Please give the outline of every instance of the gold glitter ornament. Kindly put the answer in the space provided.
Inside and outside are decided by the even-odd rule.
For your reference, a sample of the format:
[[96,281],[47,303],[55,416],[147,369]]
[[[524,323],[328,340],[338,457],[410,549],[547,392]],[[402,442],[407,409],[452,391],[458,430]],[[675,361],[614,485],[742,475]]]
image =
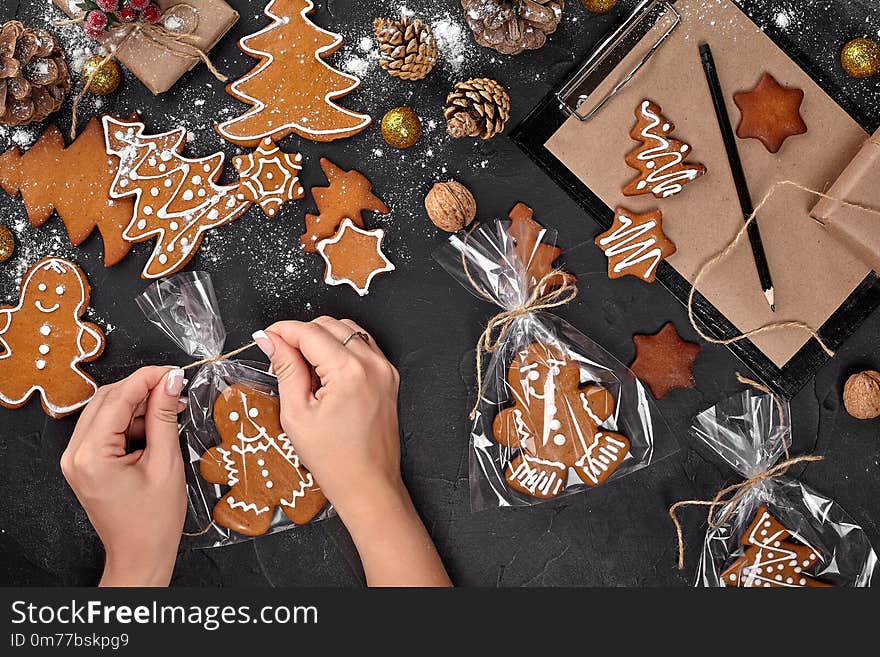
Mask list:
[[880,45],[868,38],[855,38],[844,45],[840,57],[842,65],[847,74],[854,78],[867,78],[880,71]]
[[0,225],[0,263],[4,262],[12,256],[15,248],[15,239],[8,227]]
[[121,70],[118,63],[111,58],[105,62],[106,56],[97,55],[89,58],[85,61],[81,73],[82,84],[88,84],[87,91],[94,95],[103,96],[111,94],[119,87],[122,77]]
[[607,13],[616,7],[617,3],[617,0],[581,0],[584,7],[591,12],[601,14]]
[[381,122],[381,129],[382,135],[386,142],[393,147],[403,149],[413,146],[419,139],[422,133],[421,121],[416,113],[410,107],[397,107],[388,111],[384,116]]

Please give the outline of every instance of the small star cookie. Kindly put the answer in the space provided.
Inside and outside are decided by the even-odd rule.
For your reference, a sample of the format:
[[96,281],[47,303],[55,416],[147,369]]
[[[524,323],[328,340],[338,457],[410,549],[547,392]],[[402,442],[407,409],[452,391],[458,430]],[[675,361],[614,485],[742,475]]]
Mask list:
[[656,399],[662,399],[667,393],[676,388],[691,388],[696,387],[693,371],[693,364],[702,349],[698,344],[686,342],[679,336],[673,323],[669,322],[656,335],[635,335],[633,339],[636,348],[637,356],[630,368],[637,378],[647,385]]
[[232,160],[240,176],[237,198],[258,204],[267,216],[274,217],[285,202],[303,198],[304,194],[298,175],[301,170],[302,155],[298,153],[292,155],[280,150],[271,139],[265,138],[254,153],[236,157]]
[[755,138],[761,141],[770,153],[776,153],[788,137],[806,133],[807,127],[800,114],[800,109],[804,96],[803,90],[785,87],[779,84],[771,74],[765,73],[752,91],[736,93],[733,100],[741,111],[741,119],[736,135],[742,139]]
[[635,213],[625,208],[616,208],[614,221],[610,229],[594,238],[595,244],[604,252],[608,259],[608,278],[615,279],[627,275],[635,276],[649,283],[654,281],[659,263],[676,252],[676,245],[667,238],[662,229],[662,212],[656,210],[643,214]]
[[381,249],[385,234],[383,229],[365,230],[354,225],[351,219],[345,218],[335,236],[318,242],[317,249],[326,262],[325,283],[332,285],[349,284],[359,295],[364,296],[369,292],[369,286],[373,278],[380,273],[394,270],[395,266],[390,262]]

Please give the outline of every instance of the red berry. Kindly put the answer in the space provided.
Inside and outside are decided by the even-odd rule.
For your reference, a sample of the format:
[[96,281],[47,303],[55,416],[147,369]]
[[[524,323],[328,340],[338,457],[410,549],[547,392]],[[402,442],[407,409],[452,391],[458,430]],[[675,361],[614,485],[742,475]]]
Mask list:
[[84,22],[83,27],[84,31],[91,37],[97,39],[102,37],[105,33],[104,29],[99,29],[85,23]]
[[113,12],[119,9],[120,0],[96,0],[97,6],[102,10],[106,12]]
[[151,0],[128,0],[128,6],[129,6],[139,11],[146,9],[151,3]]
[[131,23],[137,20],[138,16],[138,12],[133,7],[127,6],[121,9],[116,13],[116,17],[122,22],[127,23]]
[[103,31],[108,26],[108,16],[101,11],[94,10],[89,12],[86,16],[86,24],[97,30]]
[[158,22],[161,17],[161,11],[158,5],[152,4],[141,12],[140,17],[143,22],[150,24],[154,24]]

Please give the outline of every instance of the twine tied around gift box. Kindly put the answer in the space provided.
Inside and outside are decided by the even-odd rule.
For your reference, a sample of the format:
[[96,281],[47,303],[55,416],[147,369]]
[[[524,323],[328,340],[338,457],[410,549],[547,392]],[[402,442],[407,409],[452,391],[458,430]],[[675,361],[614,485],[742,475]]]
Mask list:
[[[218,71],[205,51],[187,40],[196,38],[194,33],[198,25],[198,10],[190,4],[182,3],[168,8],[163,14],[163,23],[170,18],[178,18],[179,30],[168,29],[165,25],[143,23],[121,24],[106,32],[112,41],[109,45],[109,52],[94,69],[83,82],[83,87],[73,100],[70,139],[75,139],[79,105],[101,68],[114,58],[119,48],[135,35],[142,35],[168,54],[180,57],[193,57],[201,59],[215,78],[222,82],[229,81],[227,77]],[[55,26],[79,24],[85,21],[86,13],[75,18],[54,23]]]
[[[476,352],[477,399],[469,416],[471,420],[475,419],[479,407],[483,385],[483,353],[489,354],[496,352],[501,345],[508,331],[518,318],[530,313],[562,306],[573,300],[579,292],[573,276],[557,268],[546,273],[534,286],[528,299],[520,306],[502,311],[491,318],[477,341]],[[472,276],[468,268],[464,248],[461,255],[463,270],[474,289],[480,296],[497,305],[498,300],[484,290]],[[545,288],[552,280],[562,277],[562,285],[555,286],[550,290],[545,292]],[[475,228],[471,228],[464,239],[466,244],[467,238]]]
[[[820,462],[824,457],[815,455],[806,455],[791,457],[787,443],[783,440],[785,460],[742,482],[722,488],[712,500],[682,500],[671,505],[668,512],[675,527],[678,541],[678,569],[682,570],[684,566],[684,539],[682,527],[676,513],[679,508],[686,506],[708,506],[707,523],[712,530],[717,529],[725,523],[745,497],[752,489],[765,481],[784,476],[793,465],[804,462]],[[737,373],[737,378],[740,382],[751,386],[771,396],[777,408],[781,422],[783,416],[781,403],[778,397],[764,386]],[[716,520],[716,511],[719,506],[726,510]]]
[[713,344],[727,345],[768,332],[783,329],[798,329],[810,334],[829,357],[834,357],[834,352],[824,341],[815,328],[802,321],[796,320],[772,322],[744,332],[730,338],[720,339],[707,334],[697,322],[694,310],[694,298],[701,281],[711,268],[727,256],[741,243],[748,232],[749,227],[756,219],[757,215],[779,189],[788,186],[821,198],[836,202],[846,207],[859,210],[880,217],[880,209],[870,207],[832,196],[790,180],[784,180],[773,183],[731,241],[720,251],[703,263],[698,270],[688,295],[687,308],[689,321],[701,338]]

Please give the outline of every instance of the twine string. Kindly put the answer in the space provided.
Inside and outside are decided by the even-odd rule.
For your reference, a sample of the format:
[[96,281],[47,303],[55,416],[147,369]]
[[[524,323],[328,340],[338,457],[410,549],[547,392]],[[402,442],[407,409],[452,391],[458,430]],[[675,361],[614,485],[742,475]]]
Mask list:
[[775,181],[727,246],[703,263],[699,268],[690,290],[687,304],[688,316],[691,324],[700,337],[713,344],[729,345],[744,339],[751,338],[766,332],[794,328],[810,334],[829,357],[834,356],[834,351],[830,349],[814,328],[805,322],[797,320],[774,322],[741,333],[733,337],[724,339],[716,338],[706,333],[697,322],[694,309],[694,297],[704,276],[720,261],[726,258],[744,239],[750,226],[778,189],[789,186],[823,199],[834,201],[846,207],[866,212],[880,217],[880,210],[857,203],[850,202],[807,187],[790,180]]
[[214,363],[226,360],[238,355],[251,348],[257,346],[257,342],[251,342],[241,347],[229,352],[220,355],[208,357],[184,366],[180,368],[185,371],[196,368],[207,364]]

